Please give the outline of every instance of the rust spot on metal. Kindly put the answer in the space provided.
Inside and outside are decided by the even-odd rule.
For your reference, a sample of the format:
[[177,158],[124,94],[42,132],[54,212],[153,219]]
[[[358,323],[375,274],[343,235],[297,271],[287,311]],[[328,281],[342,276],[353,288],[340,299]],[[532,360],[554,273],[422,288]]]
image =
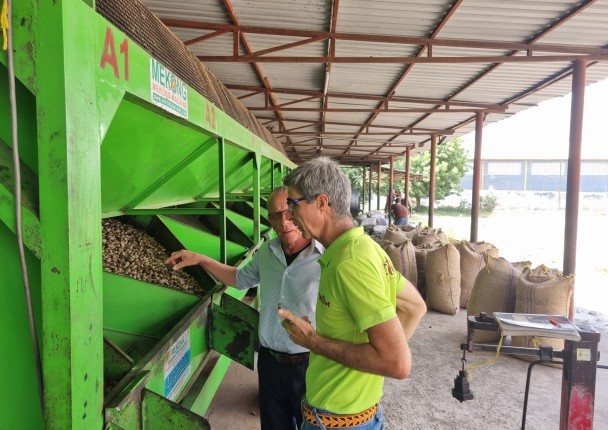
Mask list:
[[58,270],[56,267],[55,268],[54,266],[51,270],[52,273],[60,274],[59,268]]

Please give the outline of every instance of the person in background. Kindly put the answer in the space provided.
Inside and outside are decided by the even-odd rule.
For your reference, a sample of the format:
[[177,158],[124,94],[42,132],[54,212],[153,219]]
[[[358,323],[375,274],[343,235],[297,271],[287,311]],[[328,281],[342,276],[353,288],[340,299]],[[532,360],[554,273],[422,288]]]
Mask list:
[[407,225],[409,221],[409,211],[405,205],[404,206],[405,199],[396,199],[395,203],[391,207],[392,214],[394,221],[394,225]]
[[326,157],[319,157],[303,163],[284,178],[284,184],[288,186],[288,202],[291,216],[305,237],[311,237],[322,243],[326,250],[319,260],[321,271],[316,317],[316,329],[308,320],[286,307],[277,311],[284,320],[283,325],[294,342],[311,350],[310,363],[306,376],[306,393],[302,405],[304,420],[301,429],[356,428],[362,430],[383,429],[381,400],[384,377],[406,378],[411,371],[412,357],[408,342],[426,311],[426,305],[416,288],[397,271],[388,256],[377,243],[364,233],[362,227],[354,227],[349,210],[350,184],[337,163]]
[[396,189],[391,193],[387,195],[387,197],[385,207],[385,213],[389,212],[391,206],[395,203],[397,199],[401,200],[401,194],[400,190]]
[[260,349],[257,363],[258,371],[261,430],[292,430],[301,426],[302,418],[300,403],[305,391],[305,373],[308,366],[309,350],[291,341],[281,325],[282,318],[277,315],[277,308],[282,307],[292,309],[314,322],[320,272],[318,259],[325,249],[315,239],[305,239],[300,231],[293,223],[287,211],[287,187],[281,187],[270,194],[268,201],[268,218],[278,237],[264,243],[246,266],[237,269],[206,256],[185,249],[174,253],[164,262],[175,270],[198,264],[223,284],[242,289],[247,289],[258,285],[261,298],[259,333]]

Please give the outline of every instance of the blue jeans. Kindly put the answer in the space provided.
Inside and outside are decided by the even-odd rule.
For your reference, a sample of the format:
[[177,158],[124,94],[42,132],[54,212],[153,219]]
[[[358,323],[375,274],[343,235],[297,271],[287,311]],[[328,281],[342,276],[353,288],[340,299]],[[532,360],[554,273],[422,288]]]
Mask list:
[[[347,427],[351,429],[364,430],[384,430],[383,417],[383,412],[382,405],[378,403],[378,410],[375,416],[369,421],[363,424],[357,426]],[[321,426],[321,427],[314,425],[305,420],[301,424],[300,430],[319,430],[317,429],[325,430],[325,427]],[[325,410],[319,409],[314,409],[319,413],[330,415],[337,415]]]
[[396,218],[394,224],[395,225],[407,225],[408,223],[408,218],[406,217],[402,217],[400,218]]

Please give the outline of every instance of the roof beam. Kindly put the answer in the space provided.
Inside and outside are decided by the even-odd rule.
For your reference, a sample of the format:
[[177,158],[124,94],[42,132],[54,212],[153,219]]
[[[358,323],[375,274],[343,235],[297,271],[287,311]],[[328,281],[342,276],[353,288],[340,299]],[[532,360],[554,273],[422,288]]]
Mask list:
[[376,136],[395,136],[418,135],[426,135],[433,134],[450,135],[454,134],[454,130],[438,130],[433,133],[428,132],[408,131],[396,133],[398,132],[388,132],[329,132],[325,131],[311,132],[285,131],[272,131],[271,133],[275,135],[290,136],[317,136],[321,137],[332,136],[346,136],[346,137],[355,135]]
[[[533,44],[566,22],[599,0],[586,0],[574,7],[566,14],[562,16],[545,28],[533,36],[526,40],[525,44]],[[450,96],[449,99],[453,99],[498,68],[502,63],[491,65]],[[503,104],[509,104],[517,100],[538,90],[540,86],[538,85],[533,88],[520,94],[519,97],[515,97],[505,101]],[[454,126],[456,130],[476,120],[474,115],[472,117]],[[419,124],[430,115],[426,114],[412,125]],[[514,55],[522,51],[517,49],[512,51],[509,55]]]
[[[244,34],[242,34],[238,31],[234,32],[234,54],[238,54],[238,48],[240,43],[242,43],[246,52],[249,54],[253,52]],[[271,90],[271,86],[256,62],[252,62],[252,66],[256,74],[266,89]],[[224,5],[230,18],[237,28],[239,25],[239,21],[229,0],[223,0]],[[284,123],[285,120],[281,111],[278,110],[274,112],[279,122],[279,127],[285,128]],[[270,99],[272,105],[275,106],[279,104],[272,94],[268,94],[268,98]]]
[[484,56],[442,56],[438,57],[432,56],[419,57],[399,56],[389,56],[335,57],[305,56],[278,56],[264,57],[249,55],[215,56],[198,56],[197,58],[204,62],[239,62],[272,63],[314,63],[383,64],[454,64],[477,63],[511,63],[515,62],[526,63],[557,62],[568,62],[580,60],[587,61],[608,61],[608,49],[605,53],[597,54],[536,55],[514,56],[505,55],[501,56],[488,55]]
[[[326,118],[329,99],[327,96],[329,87],[330,76],[332,67],[332,62],[327,62],[325,68],[325,73],[323,91],[323,111],[321,114],[322,131],[326,131]],[[338,11],[339,5],[339,0],[333,0],[332,4],[330,26],[330,33],[335,34],[337,26]],[[327,56],[331,58],[335,55],[335,38],[330,38],[327,48]],[[322,149],[324,141],[322,139],[319,141],[320,145],[320,149]]]
[[534,52],[546,52],[595,55],[608,55],[608,48],[600,48],[593,46],[541,44],[455,39],[423,38],[415,37],[387,35],[347,33],[278,28],[222,24],[173,19],[163,19],[162,22],[169,27],[196,29],[223,30],[240,33],[242,35],[249,33],[256,34],[275,35],[305,38],[317,38],[355,41],[424,46],[440,46],[477,49],[502,50],[512,50]]
[[247,108],[252,111],[270,111],[293,112],[327,112],[358,113],[367,112],[390,113],[452,113],[475,112],[479,111],[497,113],[505,112],[507,108],[506,106],[493,108],[378,108],[329,108],[325,109],[321,108],[286,108],[279,106],[256,106]]
[[[450,6],[448,11],[430,35],[430,39],[436,39],[439,32],[458,9],[464,0],[458,0]],[[402,83],[413,68],[413,64],[408,64],[397,81],[392,85],[391,89],[387,92],[387,96],[394,96],[398,88]],[[365,126],[371,125],[377,118],[379,114],[374,112],[368,119],[365,124]],[[416,54],[417,57],[422,57],[426,49],[423,45]],[[415,121],[412,125],[419,123],[419,121]],[[382,107],[382,102],[378,107],[378,108]],[[361,130],[362,132],[365,128],[363,126]],[[389,107],[386,103],[384,107]],[[354,140],[351,144],[357,141]],[[427,116],[431,114],[424,114]]]
[[[284,146],[288,147],[286,146],[293,147],[301,147],[308,148],[315,147],[315,145],[311,145],[293,143]],[[350,148],[377,148],[378,144],[372,145],[373,144],[365,145],[358,144]],[[329,145],[324,145],[325,148],[330,149],[344,149],[346,145],[337,145],[327,144]],[[400,148],[404,145],[408,146],[413,144],[404,144],[400,147],[394,146],[389,146],[386,148]]]
[[[325,97],[339,99],[379,101],[393,103],[407,103],[452,106],[465,106],[483,108],[494,108],[502,106],[498,104],[493,104],[472,102],[426,98],[415,97],[389,96],[380,96],[352,93],[328,92]],[[314,95],[323,96],[324,92],[298,89],[278,88],[272,88],[273,94]],[[235,84],[225,84],[226,88],[233,90],[251,91],[256,94],[272,91],[266,88],[255,86]]]
[[[375,124],[365,128],[365,129],[374,128],[380,128],[401,130],[405,130],[412,129],[418,131],[424,131],[432,133],[437,130],[433,129],[423,128],[418,128],[398,126],[383,125],[379,124]],[[294,119],[288,119],[287,122],[306,123],[310,124],[307,126],[319,125],[320,122],[316,120]],[[331,125],[350,126],[357,127],[361,127],[360,123],[339,122],[333,121],[326,121],[326,124]],[[259,116],[255,117],[264,121],[269,120],[263,124],[266,125],[278,121],[274,118],[265,117]]]

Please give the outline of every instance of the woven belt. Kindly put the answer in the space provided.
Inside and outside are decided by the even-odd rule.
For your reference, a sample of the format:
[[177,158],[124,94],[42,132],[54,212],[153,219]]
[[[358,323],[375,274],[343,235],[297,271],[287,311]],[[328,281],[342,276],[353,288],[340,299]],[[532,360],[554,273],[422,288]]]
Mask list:
[[[347,428],[367,423],[369,421],[375,416],[378,410],[378,404],[377,404],[359,413],[350,415],[325,414],[317,412],[317,416],[325,428]],[[305,402],[302,402],[302,410],[304,419],[311,424],[318,426],[314,410],[309,407]]]
[[281,353],[268,348],[267,348],[269,353],[278,363],[283,364],[298,364],[308,360],[309,358],[309,354],[307,351],[306,353],[292,354]]

